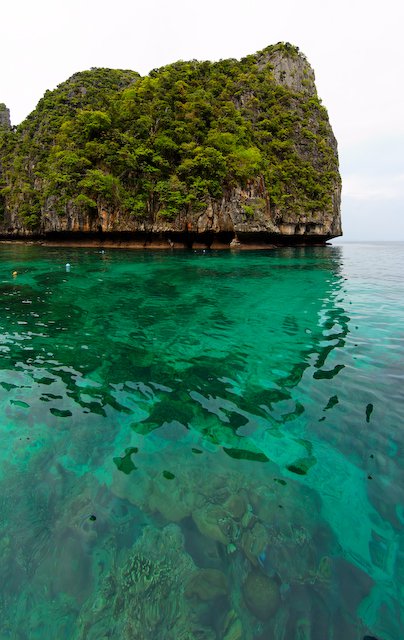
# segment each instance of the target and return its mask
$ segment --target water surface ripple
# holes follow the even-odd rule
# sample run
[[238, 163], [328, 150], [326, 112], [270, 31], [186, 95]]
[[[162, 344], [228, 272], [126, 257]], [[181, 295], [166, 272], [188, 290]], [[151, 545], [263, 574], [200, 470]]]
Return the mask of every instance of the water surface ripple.
[[0, 452], [0, 638], [24, 640], [98, 640], [106, 638], [157, 640], [362, 640], [366, 635], [382, 640], [399, 640], [404, 637], [404, 474], [403, 470], [404, 244], [371, 243], [255, 252], [151, 252], [0, 245], [0, 394], [2, 446]]

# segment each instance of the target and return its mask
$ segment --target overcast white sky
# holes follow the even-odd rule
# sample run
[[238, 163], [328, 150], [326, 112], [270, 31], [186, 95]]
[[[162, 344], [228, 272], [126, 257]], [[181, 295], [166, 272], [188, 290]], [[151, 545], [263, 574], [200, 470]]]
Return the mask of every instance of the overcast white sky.
[[0, 102], [5, 102], [11, 111], [12, 124], [17, 124], [28, 115], [46, 90], [54, 88], [74, 73], [92, 67], [127, 68], [146, 74], [152, 69], [178, 60], [238, 58], [280, 41], [290, 41], [305, 53], [314, 69], [318, 92], [328, 110], [332, 126], [338, 140], [343, 184], [343, 226], [345, 240], [404, 240], [404, 46], [403, 41], [404, 3], [400, 0], [332, 0], [206, 0], [196, 3], [191, 0], [157, 0], [146, 2], [135, 0], [5, 0], [1, 10], [0, 55]]

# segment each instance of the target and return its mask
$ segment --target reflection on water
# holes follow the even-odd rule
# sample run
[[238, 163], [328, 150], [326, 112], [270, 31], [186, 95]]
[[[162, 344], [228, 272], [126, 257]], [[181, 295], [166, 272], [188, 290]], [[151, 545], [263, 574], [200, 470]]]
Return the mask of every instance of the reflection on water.
[[2, 429], [0, 493], [0, 547], [1, 553], [0, 638], [57, 639], [265, 640], [363, 639], [366, 635], [388, 640], [403, 638], [404, 569], [402, 436], [400, 429], [404, 314], [401, 255], [384, 246], [289, 249], [254, 253], [206, 252], [158, 253], [2, 246], [0, 261], [2, 366], [0, 370]]

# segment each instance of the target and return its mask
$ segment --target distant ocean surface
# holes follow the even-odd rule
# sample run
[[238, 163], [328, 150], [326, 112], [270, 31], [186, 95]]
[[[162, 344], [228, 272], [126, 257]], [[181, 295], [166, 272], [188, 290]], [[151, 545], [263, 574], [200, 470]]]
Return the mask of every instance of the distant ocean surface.
[[404, 636], [404, 243], [363, 243], [266, 251], [138, 251], [26, 246], [0, 244], [1, 327], [0, 334], [0, 640], [293, 640], [402, 640]]

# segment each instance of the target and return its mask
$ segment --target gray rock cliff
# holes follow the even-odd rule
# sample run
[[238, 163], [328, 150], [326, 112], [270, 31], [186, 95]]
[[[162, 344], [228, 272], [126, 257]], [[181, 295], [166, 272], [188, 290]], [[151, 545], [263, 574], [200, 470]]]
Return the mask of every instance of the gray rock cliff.
[[7, 129], [11, 129], [10, 111], [9, 110], [4, 103], [0, 103], [0, 127]]

